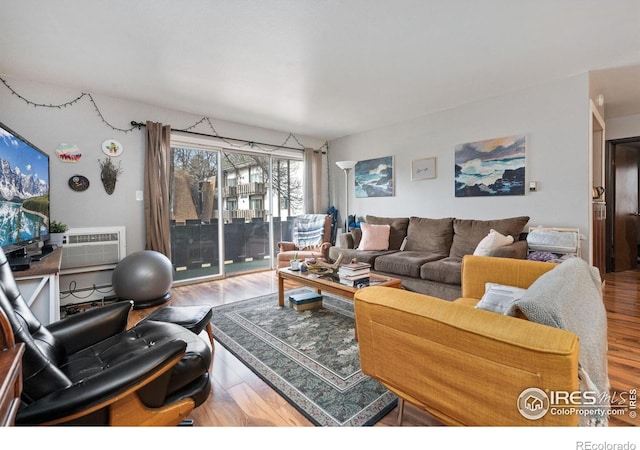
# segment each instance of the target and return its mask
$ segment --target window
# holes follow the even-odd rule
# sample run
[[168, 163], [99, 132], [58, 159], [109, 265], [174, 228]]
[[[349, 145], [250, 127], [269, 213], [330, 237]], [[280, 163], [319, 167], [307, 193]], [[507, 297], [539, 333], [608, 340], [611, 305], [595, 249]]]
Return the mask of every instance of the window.
[[250, 201], [250, 208], [253, 210], [262, 210], [263, 208], [263, 198], [260, 196], [251, 196]]
[[250, 173], [250, 182], [262, 182], [264, 177], [263, 176], [262, 168], [257, 166], [255, 166], [250, 169], [252, 169]]

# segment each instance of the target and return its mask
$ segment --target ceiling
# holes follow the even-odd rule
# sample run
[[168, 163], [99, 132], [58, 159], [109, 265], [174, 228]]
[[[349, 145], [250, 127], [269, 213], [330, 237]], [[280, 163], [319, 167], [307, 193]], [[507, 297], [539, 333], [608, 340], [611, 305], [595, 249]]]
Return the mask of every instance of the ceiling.
[[640, 113], [640, 2], [636, 0], [347, 0], [67, 0], [58, 3], [39, 0], [0, 0], [0, 76], [10, 82], [24, 79], [64, 86], [98, 95], [115, 96], [200, 115], [326, 139], [357, 133], [551, 81], [593, 71], [595, 80], [605, 97], [605, 117]]

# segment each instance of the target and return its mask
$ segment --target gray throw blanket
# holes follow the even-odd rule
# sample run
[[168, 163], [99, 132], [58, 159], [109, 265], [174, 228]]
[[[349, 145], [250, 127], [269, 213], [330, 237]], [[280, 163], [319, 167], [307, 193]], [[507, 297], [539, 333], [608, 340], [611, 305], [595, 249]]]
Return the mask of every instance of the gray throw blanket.
[[580, 345], [579, 356], [579, 377], [581, 391], [597, 391], [599, 405], [594, 414], [580, 416], [580, 426], [607, 426], [607, 411], [610, 406], [607, 355], [607, 319], [602, 297], [601, 279], [597, 269], [588, 265], [582, 258], [574, 257], [565, 261], [536, 280], [527, 290], [523, 297], [514, 303], [514, 307], [519, 310], [531, 321], [570, 331], [578, 336]]

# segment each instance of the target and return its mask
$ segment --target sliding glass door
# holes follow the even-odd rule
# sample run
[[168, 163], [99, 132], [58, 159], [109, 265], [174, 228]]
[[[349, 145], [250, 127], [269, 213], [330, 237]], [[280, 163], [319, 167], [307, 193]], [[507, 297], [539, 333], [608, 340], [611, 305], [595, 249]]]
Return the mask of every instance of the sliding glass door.
[[172, 262], [176, 271], [175, 279], [180, 280], [216, 276], [222, 273], [221, 265], [222, 261], [218, 237], [219, 233], [218, 216], [217, 179], [219, 171], [219, 153], [213, 150], [183, 147], [172, 147], [171, 170], [170, 176], [171, 234]]
[[279, 155], [231, 150], [209, 145], [191, 145], [179, 141], [172, 143], [171, 170], [171, 220], [172, 256], [176, 281], [221, 277], [225, 275], [273, 268], [278, 241], [291, 239], [292, 218], [303, 212], [303, 163], [300, 155]]
[[225, 273], [245, 272], [262, 269], [267, 269], [271, 267], [271, 259], [269, 225], [269, 173], [270, 157], [262, 155], [222, 151], [223, 210], [224, 222], [223, 232], [224, 236], [225, 261]]

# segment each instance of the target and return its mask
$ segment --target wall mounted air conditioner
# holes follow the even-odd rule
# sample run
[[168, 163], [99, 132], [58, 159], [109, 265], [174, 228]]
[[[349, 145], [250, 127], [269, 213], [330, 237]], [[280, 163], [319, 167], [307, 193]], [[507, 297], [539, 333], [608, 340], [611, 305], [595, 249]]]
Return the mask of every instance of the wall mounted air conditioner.
[[109, 227], [71, 228], [63, 235], [61, 270], [63, 274], [113, 269], [117, 263], [126, 256], [126, 234], [124, 226]]

